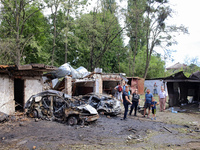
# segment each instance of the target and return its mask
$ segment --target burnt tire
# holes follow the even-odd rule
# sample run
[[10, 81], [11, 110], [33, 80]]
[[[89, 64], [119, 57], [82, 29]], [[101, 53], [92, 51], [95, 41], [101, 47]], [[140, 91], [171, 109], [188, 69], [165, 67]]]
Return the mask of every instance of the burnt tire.
[[38, 118], [38, 114], [37, 110], [35, 110], [31, 111], [28, 115], [29, 117], [34, 118]]
[[68, 116], [67, 123], [67, 124], [71, 126], [79, 124], [78, 123], [78, 117], [74, 116], [70, 116], [69, 118]]

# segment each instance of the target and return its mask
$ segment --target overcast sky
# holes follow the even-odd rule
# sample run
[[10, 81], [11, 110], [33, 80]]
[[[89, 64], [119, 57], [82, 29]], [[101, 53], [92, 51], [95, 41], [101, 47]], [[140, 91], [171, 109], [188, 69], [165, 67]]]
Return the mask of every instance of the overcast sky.
[[[200, 66], [200, 37], [199, 39], [200, 31], [200, 19], [199, 21], [200, 10], [199, 5], [200, 7], [200, 0], [194, 0], [190, 1], [184, 0], [169, 0], [172, 8], [176, 13], [173, 16], [173, 18], [170, 18], [167, 22], [168, 25], [176, 25], [178, 26], [183, 25], [188, 28], [189, 34], [183, 34], [179, 35], [175, 38], [179, 44], [169, 47], [169, 49], [176, 50], [176, 52], [173, 52], [172, 55], [171, 55], [174, 61], [168, 60], [166, 62], [166, 67], [168, 67], [178, 62], [182, 63], [186, 63], [187, 62], [186, 57], [190, 59], [197, 58], [198, 58], [198, 63], [196, 64]], [[156, 52], [162, 53], [163, 51], [164, 50], [160, 49]], [[127, 41], [124, 42], [127, 43]]]
[[174, 5], [172, 8], [178, 13], [173, 17], [173, 18], [169, 20], [169, 23], [179, 25], [183, 24], [186, 27], [188, 27], [189, 33], [189, 35], [180, 35], [176, 37], [176, 39], [178, 43], [176, 46], [173, 46], [169, 49], [173, 49], [178, 51], [172, 54], [174, 61], [175, 62], [167, 61], [166, 67], [168, 67], [178, 62], [183, 63], [184, 63], [188, 60], [185, 60], [186, 56], [190, 58], [190, 59], [193, 58], [198, 57], [199, 59], [198, 61], [200, 61], [200, 38], [199, 39], [200, 31], [200, 23], [199, 18], [200, 10], [199, 5], [200, 7], [200, 0], [194, 0], [190, 1], [184, 0], [170, 0], [170, 3]]

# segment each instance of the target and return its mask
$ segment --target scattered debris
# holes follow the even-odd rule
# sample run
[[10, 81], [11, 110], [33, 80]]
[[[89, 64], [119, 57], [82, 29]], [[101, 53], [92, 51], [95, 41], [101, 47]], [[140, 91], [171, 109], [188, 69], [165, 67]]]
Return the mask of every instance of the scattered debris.
[[134, 135], [130, 135], [127, 137], [127, 141], [132, 140], [132, 139], [137, 141], [138, 142], [143, 142], [144, 140], [140, 135], [136, 135], [132, 136]]
[[171, 133], [173, 132], [168, 129], [169, 128], [164, 127], [163, 126], [164, 129]]
[[27, 143], [27, 140], [24, 140], [22, 141], [18, 143], [17, 142], [17, 146], [23, 145], [23, 144]]
[[129, 128], [128, 131], [131, 131], [135, 133], [137, 132], [137, 130], [133, 128]]
[[189, 128], [191, 128], [187, 125], [184, 125], [184, 127]]
[[1, 123], [5, 122], [9, 120], [9, 115], [6, 114], [2, 112], [0, 112], [0, 123]]

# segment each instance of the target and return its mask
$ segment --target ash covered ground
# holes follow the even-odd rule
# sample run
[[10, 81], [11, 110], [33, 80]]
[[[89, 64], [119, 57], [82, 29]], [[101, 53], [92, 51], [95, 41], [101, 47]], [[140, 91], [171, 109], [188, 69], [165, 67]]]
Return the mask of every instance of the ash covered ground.
[[134, 149], [196, 149], [200, 149], [199, 114], [180, 113], [176, 114], [169, 112], [158, 112], [156, 121], [145, 118], [144, 119], [140, 113], [137, 117], [129, 116], [127, 121], [121, 120], [122, 114], [114, 117], [110, 116], [100, 115], [100, 117], [97, 121], [88, 125], [80, 126], [82, 125], [71, 126], [55, 121], [37, 120], [29, 118], [25, 116], [19, 116], [15, 119], [0, 124], [0, 149]]

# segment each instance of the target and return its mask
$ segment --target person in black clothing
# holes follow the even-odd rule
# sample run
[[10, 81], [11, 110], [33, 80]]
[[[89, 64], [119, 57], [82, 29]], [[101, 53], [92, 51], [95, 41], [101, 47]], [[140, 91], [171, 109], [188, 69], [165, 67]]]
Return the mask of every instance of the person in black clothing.
[[125, 90], [123, 93], [123, 104], [125, 109], [124, 114], [124, 116], [122, 120], [126, 120], [127, 115], [128, 111], [128, 105], [133, 103], [129, 100], [129, 98], [128, 93], [129, 89], [128, 85], [126, 85]]
[[136, 89], [132, 96], [132, 102], [131, 109], [129, 115], [131, 115], [134, 107], [134, 112], [135, 110], [134, 115], [135, 117], [136, 115], [138, 105], [140, 102], [140, 95], [138, 94], [138, 90]]

